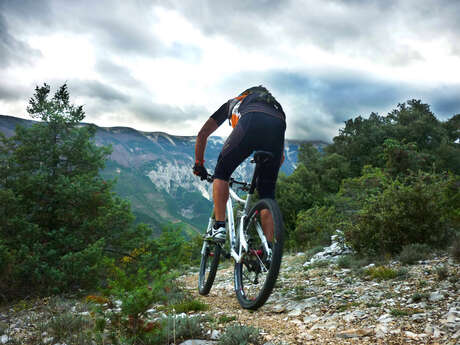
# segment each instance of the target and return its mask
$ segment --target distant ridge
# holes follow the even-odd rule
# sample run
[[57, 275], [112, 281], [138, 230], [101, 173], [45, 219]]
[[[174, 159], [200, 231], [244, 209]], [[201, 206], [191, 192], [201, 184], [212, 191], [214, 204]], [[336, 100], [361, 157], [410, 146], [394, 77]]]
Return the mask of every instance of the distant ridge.
[[[114, 127], [96, 127], [95, 144], [100, 145], [108, 145], [112, 146], [112, 152], [101, 175], [108, 179], [116, 179], [115, 191], [122, 197], [130, 201], [132, 209], [138, 221], [149, 224], [159, 231], [164, 224], [182, 224], [186, 233], [201, 230], [207, 223], [211, 207], [210, 199], [211, 195], [209, 184], [198, 179], [192, 172], [196, 136], [184, 136], [172, 135], [162, 132], [146, 132], [127, 127], [118, 126]], [[294, 171], [297, 165], [297, 157], [299, 146], [306, 141], [296, 140], [285, 140], [285, 161], [280, 171], [288, 175]], [[213, 136], [209, 138], [205, 154], [206, 167], [209, 172], [213, 170], [225, 139]], [[14, 134], [15, 127], [19, 124], [26, 126], [32, 125], [35, 121], [0, 114], [0, 131], [8, 137]], [[245, 180], [249, 180], [253, 167], [247, 159], [236, 171], [233, 176]], [[320, 150], [329, 144], [319, 141], [308, 141]]]

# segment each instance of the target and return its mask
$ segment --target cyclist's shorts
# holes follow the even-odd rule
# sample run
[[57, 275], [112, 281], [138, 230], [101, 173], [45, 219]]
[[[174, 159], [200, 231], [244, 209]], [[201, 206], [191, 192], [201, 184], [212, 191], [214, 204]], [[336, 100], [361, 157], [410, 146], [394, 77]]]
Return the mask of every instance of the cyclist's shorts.
[[260, 150], [272, 152], [275, 158], [268, 163], [261, 170], [256, 187], [261, 198], [275, 198], [275, 187], [284, 147], [284, 138], [286, 126], [285, 121], [279, 118], [259, 112], [253, 112], [243, 115], [226, 141], [220, 154], [215, 169], [214, 176], [219, 179], [228, 181], [235, 169], [248, 157], [255, 151]]

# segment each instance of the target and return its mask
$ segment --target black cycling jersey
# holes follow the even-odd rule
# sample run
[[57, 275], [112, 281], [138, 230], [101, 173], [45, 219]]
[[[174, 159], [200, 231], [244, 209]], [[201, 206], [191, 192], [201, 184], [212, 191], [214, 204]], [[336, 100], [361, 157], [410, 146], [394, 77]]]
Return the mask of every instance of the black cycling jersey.
[[[239, 108], [239, 112], [243, 115], [252, 112], [260, 112], [285, 120], [285, 115], [283, 111], [275, 108], [271, 105], [267, 103], [258, 101], [250, 102], [246, 102], [244, 100]], [[232, 99], [222, 105], [211, 117], [216, 121], [219, 126], [228, 119], [229, 109], [229, 105]]]
[[[245, 97], [240, 99], [241, 95], [226, 102], [211, 116], [219, 126], [224, 122], [232, 117], [232, 125], [234, 129], [226, 141], [219, 156], [215, 169], [214, 176], [219, 179], [228, 181], [231, 175], [237, 167], [240, 164], [256, 150], [262, 150], [274, 153], [274, 159], [263, 167], [257, 181], [257, 189], [261, 198], [275, 198], [275, 185], [281, 163], [284, 146], [284, 138], [286, 127], [286, 118], [283, 110], [280, 104], [267, 92], [269, 96], [273, 98], [273, 102], [271, 102], [259, 99], [260, 93], [250, 93]], [[238, 105], [238, 119], [234, 123], [232, 114], [237, 101], [241, 101]]]
[[284, 136], [286, 127], [286, 123], [282, 119], [260, 112], [248, 113], [241, 117], [236, 126], [224, 144], [222, 151], [219, 156], [217, 164], [215, 168], [214, 176], [219, 179], [228, 181], [231, 175], [240, 164], [256, 150], [268, 151], [274, 153], [274, 159], [261, 170], [257, 183], [257, 189], [261, 198], [275, 198], [275, 187], [284, 147]]

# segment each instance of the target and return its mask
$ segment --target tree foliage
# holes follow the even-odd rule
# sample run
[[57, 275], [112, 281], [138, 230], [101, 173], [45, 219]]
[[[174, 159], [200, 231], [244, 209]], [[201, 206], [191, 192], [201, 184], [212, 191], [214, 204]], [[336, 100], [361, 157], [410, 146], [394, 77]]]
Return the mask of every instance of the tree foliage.
[[[460, 115], [456, 115], [444, 122], [438, 120], [427, 105], [418, 100], [410, 100], [399, 105], [385, 117], [372, 112], [367, 119], [360, 116], [348, 120], [330, 145], [322, 153], [309, 144], [303, 144], [299, 150], [299, 164], [292, 176], [279, 178], [277, 195], [288, 231], [288, 244], [293, 248], [311, 247], [319, 243], [324, 244], [332, 231], [337, 228], [348, 229], [348, 238], [353, 246], [362, 252], [380, 253], [387, 251], [394, 252], [400, 250], [401, 245], [413, 242], [439, 245], [455, 229], [459, 230], [458, 216], [460, 207], [458, 196], [459, 184], [456, 178], [460, 173]], [[426, 210], [425, 205], [432, 205], [430, 198], [439, 202], [434, 206]], [[449, 172], [451, 178], [440, 178]], [[424, 228], [418, 234], [414, 227]], [[402, 237], [397, 235], [399, 231], [406, 234]], [[424, 212], [415, 211], [414, 206], [418, 208]], [[440, 216], [438, 224], [433, 220]], [[412, 227], [405, 226], [412, 221]], [[421, 238], [426, 235], [426, 242]], [[387, 211], [390, 206], [393, 211]]]
[[51, 98], [49, 85], [37, 87], [27, 109], [30, 115], [41, 121], [28, 128], [18, 126], [15, 135], [8, 139], [2, 136], [0, 140], [0, 257], [5, 259], [0, 261], [0, 288], [7, 296], [64, 291], [76, 287], [90, 287], [96, 283], [100, 260], [106, 253], [123, 252], [146, 239], [150, 230], [145, 227], [134, 228], [129, 204], [112, 193], [113, 181], [105, 181], [98, 174], [111, 150], [107, 147], [98, 147], [92, 139], [95, 133], [95, 127], [79, 125], [84, 116], [83, 108], [70, 104], [68, 91], [65, 83]]

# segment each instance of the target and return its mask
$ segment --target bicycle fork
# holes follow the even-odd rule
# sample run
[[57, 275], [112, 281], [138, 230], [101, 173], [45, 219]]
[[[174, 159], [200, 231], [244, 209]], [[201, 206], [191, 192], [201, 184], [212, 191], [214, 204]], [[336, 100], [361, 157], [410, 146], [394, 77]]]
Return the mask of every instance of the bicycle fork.
[[[213, 227], [213, 218], [212, 215], [209, 219], [207, 229], [205, 235], [206, 236], [211, 230], [212, 225]], [[201, 253], [201, 255], [205, 255], [206, 249], [208, 244], [206, 240], [204, 240], [203, 243]]]

